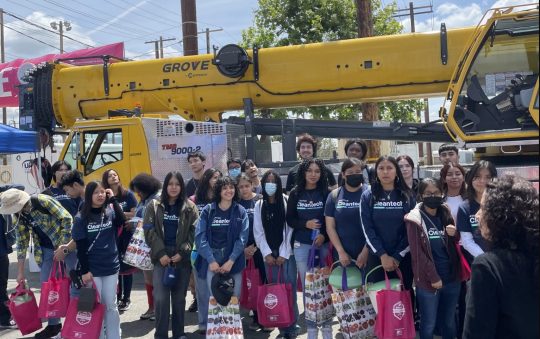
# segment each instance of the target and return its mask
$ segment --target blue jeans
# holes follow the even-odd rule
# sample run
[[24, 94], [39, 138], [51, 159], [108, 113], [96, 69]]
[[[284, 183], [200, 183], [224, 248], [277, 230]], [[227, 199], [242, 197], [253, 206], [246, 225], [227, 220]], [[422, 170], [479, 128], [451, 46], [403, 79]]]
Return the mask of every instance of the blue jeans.
[[209, 292], [207, 283], [206, 279], [200, 278], [196, 271], [194, 273], [197, 304], [198, 310], [197, 314], [198, 318], [198, 326], [200, 330], [206, 330], [207, 326], [207, 320], [209, 301]]
[[416, 288], [416, 295], [419, 306], [420, 318], [420, 339], [433, 339], [435, 327], [439, 328], [443, 339], [452, 339], [456, 337], [455, 314], [460, 292], [461, 282], [453, 282], [451, 283], [443, 284], [443, 288], [435, 292], [428, 291], [419, 287]]
[[[54, 250], [52, 249], [42, 247], [42, 262], [40, 268], [40, 283], [48, 281], [52, 267], [54, 258]], [[48, 318], [48, 325], [57, 325], [61, 323], [61, 318]]]
[[121, 339], [120, 318], [117, 303], [116, 294], [118, 278], [118, 273], [113, 274], [113, 275], [97, 277], [93, 277], [96, 287], [96, 289], [99, 294], [101, 302], [105, 307], [105, 313], [101, 332], [100, 339]]
[[[295, 242], [294, 247], [294, 256], [296, 260], [296, 264], [298, 272], [300, 276], [302, 284], [303, 296], [304, 308], [305, 306], [305, 293], [304, 289], [305, 283], [305, 276], [308, 269], [308, 263], [309, 251], [312, 246], [308, 244], [299, 243]], [[328, 254], [328, 248], [327, 244], [323, 244], [319, 249], [319, 255], [321, 263], [324, 262]], [[307, 328], [318, 328], [317, 324], [311, 321], [306, 319]], [[328, 321], [321, 326], [323, 327], [327, 327], [331, 326], [332, 321]]]
[[[298, 320], [299, 314], [297, 300], [297, 270], [295, 257], [292, 254], [283, 264], [282, 281], [287, 284], [291, 284], [293, 309], [294, 313], [294, 317], [295, 321], [291, 326], [284, 328], [279, 328], [280, 334], [285, 334], [290, 335], [296, 333], [296, 324]], [[278, 266], [268, 266], [265, 262], [265, 268], [267, 276], [271, 268], [271, 278], [267, 277], [269, 281], [273, 282], [277, 282], [278, 274], [280, 267]]]

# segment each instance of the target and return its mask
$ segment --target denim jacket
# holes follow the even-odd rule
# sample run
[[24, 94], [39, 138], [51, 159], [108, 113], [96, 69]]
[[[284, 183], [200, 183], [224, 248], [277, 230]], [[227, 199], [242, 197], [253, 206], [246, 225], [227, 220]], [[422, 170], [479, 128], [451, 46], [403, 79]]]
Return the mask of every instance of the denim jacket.
[[[232, 206], [231, 223], [228, 230], [227, 241], [227, 245], [224, 250], [225, 256], [234, 262], [230, 274], [240, 273], [245, 267], [245, 258], [244, 251], [249, 235], [249, 219], [246, 211], [242, 206], [233, 201]], [[213, 250], [210, 245], [212, 242], [212, 235], [209, 228], [218, 207], [216, 203], [210, 203], [202, 211], [195, 232], [195, 242], [198, 253], [198, 255], [194, 265], [200, 278], [206, 278], [209, 263], [216, 261], [213, 254]]]

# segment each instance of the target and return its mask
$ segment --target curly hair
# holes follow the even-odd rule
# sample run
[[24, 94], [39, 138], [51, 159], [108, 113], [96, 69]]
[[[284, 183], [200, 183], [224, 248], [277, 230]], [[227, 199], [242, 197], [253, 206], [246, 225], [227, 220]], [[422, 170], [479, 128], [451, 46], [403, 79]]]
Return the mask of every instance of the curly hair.
[[328, 181], [326, 168], [322, 160], [318, 158], [314, 158], [310, 159], [305, 159], [300, 165], [296, 177], [296, 188], [299, 193], [306, 190], [306, 174], [311, 164], [315, 164], [319, 167], [320, 171], [320, 178], [317, 184], [317, 189], [322, 190], [325, 197], [328, 192]]
[[217, 205], [222, 201], [221, 193], [224, 187], [230, 186], [234, 187], [235, 193], [233, 199], [233, 201], [239, 201], [239, 192], [235, 179], [229, 176], [225, 176], [218, 179], [214, 188], [214, 195], [213, 200]]
[[195, 195], [195, 200], [197, 204], [207, 203], [212, 202], [208, 198], [208, 192], [212, 190], [210, 186], [210, 181], [216, 172], [219, 172], [220, 176], [222, 176], [222, 172], [215, 168], [208, 168], [204, 173], [196, 190]]
[[138, 190], [144, 200], [151, 195], [157, 193], [161, 188], [161, 183], [158, 179], [151, 175], [147, 173], [140, 173], [133, 178], [129, 185], [130, 190], [134, 191]]
[[313, 156], [311, 157], [315, 158], [317, 153], [317, 141], [314, 137], [309, 134], [306, 133], [299, 136], [296, 145], [296, 150], [299, 154], [300, 148], [302, 143], [309, 143], [312, 145], [313, 151]]
[[518, 176], [508, 174], [488, 184], [484, 193], [481, 209], [481, 225], [489, 230], [489, 238], [494, 248], [511, 249], [520, 250], [535, 260], [535, 280], [539, 279], [539, 256], [540, 252], [539, 241], [540, 230], [539, 221], [539, 195], [532, 183]]

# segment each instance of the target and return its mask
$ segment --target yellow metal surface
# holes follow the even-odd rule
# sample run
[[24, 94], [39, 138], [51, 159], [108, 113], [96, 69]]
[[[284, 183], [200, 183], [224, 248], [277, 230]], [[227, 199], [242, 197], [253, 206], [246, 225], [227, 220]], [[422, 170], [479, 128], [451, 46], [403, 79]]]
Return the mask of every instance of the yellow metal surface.
[[532, 98], [533, 98], [530, 103], [529, 110], [532, 117], [536, 124], [536, 125], [540, 125], [539, 118], [539, 80], [538, 78], [533, 92]]
[[103, 118], [110, 109], [131, 109], [140, 104], [143, 112], [168, 112], [181, 115], [188, 120], [218, 120], [221, 112], [242, 109], [242, 98], [252, 98], [256, 108], [294, 107], [368, 101], [394, 100], [406, 98], [442, 95], [446, 90], [459, 56], [473, 30], [473, 28], [448, 30], [448, 63], [443, 65], [440, 58], [440, 32], [408, 34], [264, 49], [259, 50], [259, 62], [260, 76], [258, 81], [254, 81], [252, 65], [243, 78], [233, 79], [222, 76], [211, 62], [212, 55], [203, 55], [164, 59], [116, 63], [109, 66], [109, 94], [105, 95], [103, 69], [102, 65], [75, 67], [58, 67], [54, 72], [53, 90], [54, 108], [58, 119], [68, 128], [78, 119]]

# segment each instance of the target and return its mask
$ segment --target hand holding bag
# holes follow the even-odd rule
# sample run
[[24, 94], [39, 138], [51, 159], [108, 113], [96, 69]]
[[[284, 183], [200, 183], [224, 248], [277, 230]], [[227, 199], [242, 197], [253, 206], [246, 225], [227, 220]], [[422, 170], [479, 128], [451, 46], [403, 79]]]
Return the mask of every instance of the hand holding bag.
[[14, 293], [10, 295], [8, 307], [14, 320], [22, 334], [25, 335], [29, 334], [43, 327], [38, 314], [38, 308], [35, 297], [30, 288], [26, 288], [25, 283], [19, 283], [16, 288]]
[[139, 221], [130, 240], [123, 258], [124, 263], [142, 270], [152, 270], [153, 266], [150, 255], [150, 248], [146, 242], [142, 225], [142, 221]]
[[[94, 308], [91, 312], [83, 311], [78, 311], [78, 298], [74, 298], [70, 301], [67, 314], [61, 333], [61, 337], [65, 339], [78, 339], [82, 338], [87, 339], [98, 339], [102, 330], [104, 314], [105, 314], [105, 305], [101, 303], [98, 291], [96, 291]], [[93, 287], [95, 290], [96, 286], [93, 281]]]
[[291, 284], [287, 284], [283, 283], [281, 278], [283, 269], [284, 268], [280, 267], [276, 283], [271, 283], [272, 273], [270, 269], [267, 276], [268, 277], [269, 283], [259, 286], [258, 291], [257, 311], [259, 324], [265, 327], [276, 327], [281, 328], [290, 326], [295, 322], [295, 318], [293, 310], [292, 299], [292, 293], [293, 293]]
[[[390, 281], [385, 270], [385, 289], [378, 291], [376, 296], [378, 312], [375, 329], [375, 333], [379, 339], [412, 339], [416, 338], [412, 308], [410, 291], [404, 290], [398, 291], [391, 289]], [[398, 275], [403, 287], [403, 281], [400, 269], [395, 269]]]
[[249, 258], [246, 269], [242, 271], [242, 282], [240, 298], [240, 306], [246, 309], [251, 310], [257, 310], [257, 305], [258, 287], [262, 285], [262, 281], [259, 270], [255, 266], [253, 258]]
[[70, 280], [67, 275], [65, 265], [63, 261], [54, 261], [48, 280], [42, 283], [38, 315], [42, 318], [58, 318], [66, 316], [69, 303], [70, 294], [69, 292]]
[[170, 264], [164, 268], [162, 279], [162, 282], [164, 286], [169, 288], [174, 287], [178, 278], [177, 275], [176, 267]]
[[[355, 266], [348, 269], [336, 270], [341, 272], [341, 288], [334, 287], [334, 291], [332, 294], [332, 301], [340, 326], [343, 338], [348, 339], [361, 339], [374, 338], [375, 322], [376, 314], [374, 308], [366, 291], [365, 284], [363, 287], [360, 276], [360, 286], [357, 288], [349, 289], [349, 282], [357, 283], [356, 279], [352, 279], [349, 275], [354, 268], [359, 269]], [[340, 263], [337, 260], [332, 266]]]

